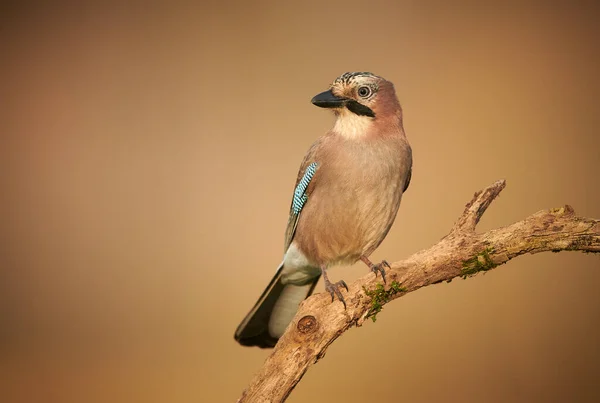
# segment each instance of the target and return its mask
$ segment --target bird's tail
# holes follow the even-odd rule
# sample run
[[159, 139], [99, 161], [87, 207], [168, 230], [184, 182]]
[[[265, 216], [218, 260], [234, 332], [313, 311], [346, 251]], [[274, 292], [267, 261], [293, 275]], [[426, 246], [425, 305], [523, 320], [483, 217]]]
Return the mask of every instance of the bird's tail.
[[281, 282], [282, 263], [271, 281], [255, 305], [240, 324], [235, 333], [235, 339], [241, 344], [247, 346], [257, 346], [263, 348], [273, 348], [297, 312], [299, 304], [306, 298], [311, 295], [320, 277], [319, 275], [306, 284], [298, 286]]

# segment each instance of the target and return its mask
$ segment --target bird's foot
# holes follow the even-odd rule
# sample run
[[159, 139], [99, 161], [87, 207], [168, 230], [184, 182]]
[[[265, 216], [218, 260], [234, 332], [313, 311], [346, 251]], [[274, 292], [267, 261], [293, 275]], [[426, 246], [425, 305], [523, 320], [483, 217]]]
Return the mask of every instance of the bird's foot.
[[346, 305], [345, 301], [341, 292], [341, 287], [344, 287], [348, 292], [348, 287], [344, 280], [341, 280], [335, 283], [331, 283], [328, 279], [325, 279], [325, 288], [330, 294], [332, 298], [332, 302], [334, 301], [335, 297], [336, 296], [343, 303], [344, 307], [344, 309], [346, 309]]
[[361, 257], [361, 259], [364, 263], [368, 265], [371, 271], [375, 273], [376, 277], [377, 276], [377, 272], [380, 272], [383, 280], [385, 285], [386, 283], [386, 273], [385, 268], [391, 269], [390, 265], [386, 260], [382, 260], [381, 262], [377, 264], [373, 264], [369, 259], [365, 257]]

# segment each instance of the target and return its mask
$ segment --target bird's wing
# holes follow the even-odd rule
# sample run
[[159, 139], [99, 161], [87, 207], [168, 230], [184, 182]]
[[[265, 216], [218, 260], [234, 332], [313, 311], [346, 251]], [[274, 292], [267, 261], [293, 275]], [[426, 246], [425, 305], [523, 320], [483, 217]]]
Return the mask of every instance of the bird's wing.
[[404, 187], [403, 192], [404, 193], [408, 188], [409, 187], [412, 175], [412, 167], [410, 167]]
[[288, 222], [285, 234], [284, 254], [287, 251], [293, 239], [298, 221], [303, 207], [308, 202], [309, 196], [314, 187], [314, 183], [313, 179], [319, 167], [319, 162], [315, 160], [315, 156], [318, 145], [318, 141], [311, 147], [305, 156], [298, 173], [291, 205]]

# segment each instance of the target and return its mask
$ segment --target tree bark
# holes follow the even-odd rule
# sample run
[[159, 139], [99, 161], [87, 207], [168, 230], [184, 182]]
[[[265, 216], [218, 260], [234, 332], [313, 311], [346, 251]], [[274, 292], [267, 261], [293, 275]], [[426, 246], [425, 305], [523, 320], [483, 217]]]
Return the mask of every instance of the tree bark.
[[368, 317], [374, 318], [386, 303], [425, 286], [451, 280], [457, 276], [468, 277], [482, 271], [490, 270], [522, 254], [549, 251], [578, 251], [600, 253], [600, 220], [578, 217], [569, 205], [556, 209], [538, 212], [514, 224], [479, 234], [475, 232], [476, 225], [490, 204], [505, 187], [505, 181], [501, 180], [476, 193], [449, 233], [436, 244], [405, 259], [392, 264], [386, 275], [387, 283], [383, 284], [380, 277], [369, 273], [348, 286], [350, 290], [344, 294], [347, 306], [345, 311], [341, 303], [332, 303], [330, 295], [326, 293], [314, 295], [301, 304], [299, 310], [272, 352], [237, 402], [281, 402], [285, 400], [310, 366], [323, 357], [329, 345], [352, 326], [360, 326]]

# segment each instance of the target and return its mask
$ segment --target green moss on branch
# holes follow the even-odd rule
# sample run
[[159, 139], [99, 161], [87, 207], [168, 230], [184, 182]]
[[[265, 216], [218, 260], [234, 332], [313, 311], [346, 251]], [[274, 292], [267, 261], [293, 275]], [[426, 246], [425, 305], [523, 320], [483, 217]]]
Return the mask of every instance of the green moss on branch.
[[482, 271], [487, 271], [496, 267], [497, 265], [492, 259], [490, 254], [494, 252], [492, 248], [485, 248], [482, 252], [471, 258], [463, 262], [463, 266], [461, 270], [461, 274], [463, 278], [469, 277], [474, 275]]
[[377, 314], [383, 309], [383, 305], [389, 301], [395, 294], [406, 291], [406, 288], [402, 287], [401, 284], [396, 281], [392, 281], [388, 290], [386, 290], [383, 284], [379, 283], [373, 290], [369, 290], [363, 286], [364, 293], [371, 298], [371, 305], [367, 314], [366, 318], [371, 318], [375, 323]]

